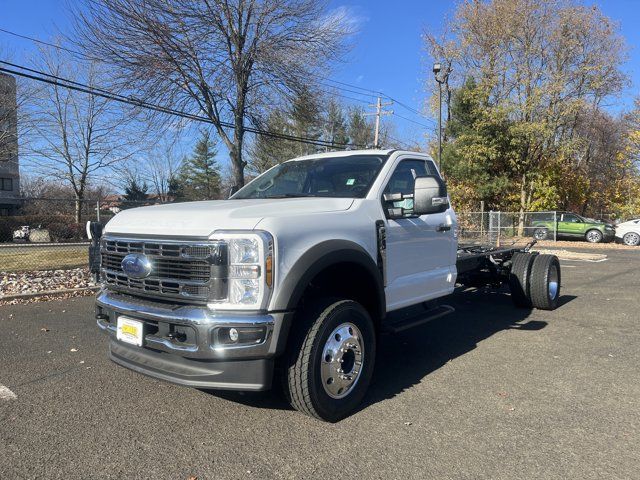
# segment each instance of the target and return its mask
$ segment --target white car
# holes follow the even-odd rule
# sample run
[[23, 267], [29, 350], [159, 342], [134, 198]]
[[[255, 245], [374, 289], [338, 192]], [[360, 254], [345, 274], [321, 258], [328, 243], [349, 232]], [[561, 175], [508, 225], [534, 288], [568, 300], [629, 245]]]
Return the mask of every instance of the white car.
[[640, 245], [640, 218], [632, 220], [616, 225], [616, 238], [624, 243], [624, 244], [632, 246], [636, 246]]

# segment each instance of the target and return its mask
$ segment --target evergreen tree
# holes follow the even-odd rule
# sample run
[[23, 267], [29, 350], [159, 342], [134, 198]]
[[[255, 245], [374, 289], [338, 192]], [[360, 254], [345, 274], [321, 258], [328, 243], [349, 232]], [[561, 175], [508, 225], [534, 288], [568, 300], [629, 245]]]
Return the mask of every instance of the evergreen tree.
[[[291, 111], [290, 134], [294, 136], [317, 140], [322, 136], [322, 120], [320, 108], [316, 96], [309, 89], [305, 88], [298, 93], [294, 99]], [[300, 156], [312, 154], [317, 152], [319, 147], [315, 145], [307, 143], [290, 141], [291, 147], [295, 156]]]
[[[250, 148], [250, 154], [249, 165], [252, 171], [259, 174], [267, 170], [277, 164], [290, 158], [289, 154], [294, 152], [289, 152], [287, 148], [288, 141], [279, 138], [262, 135], [256, 135], [255, 139]], [[274, 111], [269, 114], [264, 125], [266, 131], [283, 134], [288, 134], [288, 124], [285, 115], [278, 111]]]
[[374, 128], [371, 123], [367, 119], [361, 107], [352, 107], [349, 111], [349, 119], [348, 132], [351, 143], [357, 149], [369, 147], [373, 145], [374, 135]]
[[[331, 143], [333, 145], [344, 145], [349, 143], [349, 137], [347, 133], [347, 128], [346, 121], [343, 109], [334, 99], [330, 99], [328, 104], [324, 132], [324, 140]], [[339, 146], [334, 149], [343, 149], [343, 146]]]
[[200, 137], [197, 142], [192, 156], [184, 160], [175, 183], [174, 187], [186, 200], [201, 200], [216, 199], [220, 198], [220, 189], [221, 183], [220, 170], [216, 160], [217, 150], [215, 144], [211, 141], [209, 131], [202, 131]]
[[477, 207], [481, 201], [486, 201], [486, 208], [508, 210], [512, 205], [513, 199], [510, 190], [517, 179], [512, 177], [509, 166], [517, 161], [519, 143], [522, 141], [522, 135], [514, 127], [506, 112], [489, 107], [488, 100], [489, 96], [485, 89], [477, 85], [473, 78], [468, 78], [461, 87], [453, 91], [451, 106], [451, 118], [445, 127], [449, 141], [443, 143], [442, 162], [451, 193], [462, 208], [470, 210]]
[[[303, 89], [297, 94], [289, 108], [284, 111], [274, 111], [270, 113], [263, 128], [270, 132], [316, 140], [321, 139], [323, 122], [320, 107], [316, 98], [309, 89]], [[257, 135], [250, 149], [251, 158], [249, 164], [256, 173], [260, 173], [283, 161], [296, 157], [316, 153], [322, 148], [312, 144], [291, 140], [263, 135]]]
[[146, 182], [142, 182], [136, 176], [131, 176], [127, 181], [124, 190], [123, 201], [121, 207], [123, 209], [133, 208], [143, 206], [148, 197], [147, 193], [149, 188]]

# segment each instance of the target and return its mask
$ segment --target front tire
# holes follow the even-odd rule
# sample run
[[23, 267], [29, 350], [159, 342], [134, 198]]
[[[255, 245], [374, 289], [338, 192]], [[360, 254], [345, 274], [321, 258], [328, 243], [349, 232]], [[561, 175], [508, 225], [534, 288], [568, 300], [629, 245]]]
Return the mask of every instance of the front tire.
[[541, 241], [547, 239], [548, 235], [548, 229], [544, 228], [536, 228], [533, 233], [533, 236], [535, 240]]
[[602, 242], [603, 238], [603, 233], [596, 229], [592, 229], [592, 230], [587, 231], [585, 237], [586, 241], [590, 242], [591, 243], [598, 243]]
[[640, 234], [633, 232], [627, 232], [623, 237], [623, 242], [625, 245], [632, 246], [636, 246], [640, 245]]
[[289, 353], [284, 382], [285, 392], [292, 406], [297, 410], [319, 419], [331, 422], [335, 422], [350, 414], [361, 402], [368, 388], [373, 371], [376, 352], [376, 341], [373, 323], [367, 311], [358, 303], [352, 300], [332, 299], [323, 299], [313, 304], [302, 312]]

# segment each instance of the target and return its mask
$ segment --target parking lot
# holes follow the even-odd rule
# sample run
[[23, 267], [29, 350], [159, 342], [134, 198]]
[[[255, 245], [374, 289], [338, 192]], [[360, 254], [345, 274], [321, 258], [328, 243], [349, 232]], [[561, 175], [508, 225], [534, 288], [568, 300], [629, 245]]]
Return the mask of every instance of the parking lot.
[[286, 478], [481, 478], [502, 479], [525, 478], [637, 478], [640, 467], [640, 336], [637, 327], [640, 309], [640, 251], [611, 250], [605, 262], [563, 261], [562, 306], [553, 312], [513, 309], [507, 292], [459, 291], [450, 299], [457, 312], [401, 335], [383, 338], [373, 384], [362, 409], [338, 424], [325, 424], [290, 410], [275, 394], [222, 394], [183, 388], [138, 375], [107, 360], [107, 340], [94, 324], [91, 297], [0, 307], [0, 478], [165, 478], [169, 479]]

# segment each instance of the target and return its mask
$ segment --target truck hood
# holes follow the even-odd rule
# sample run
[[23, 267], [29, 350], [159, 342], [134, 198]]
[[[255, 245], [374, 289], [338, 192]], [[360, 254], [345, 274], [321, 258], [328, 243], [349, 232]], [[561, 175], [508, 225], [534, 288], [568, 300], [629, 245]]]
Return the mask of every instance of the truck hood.
[[105, 233], [177, 237], [207, 237], [217, 230], [251, 230], [264, 218], [348, 210], [355, 200], [348, 198], [324, 198], [312, 197], [306, 198], [256, 199], [189, 202], [160, 205], [124, 210], [114, 216], [105, 226]]

